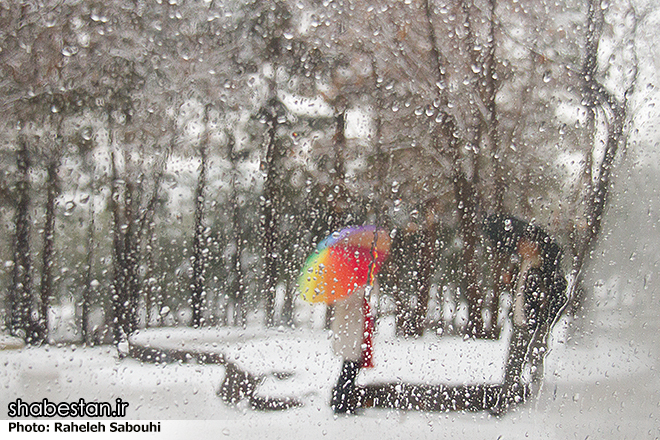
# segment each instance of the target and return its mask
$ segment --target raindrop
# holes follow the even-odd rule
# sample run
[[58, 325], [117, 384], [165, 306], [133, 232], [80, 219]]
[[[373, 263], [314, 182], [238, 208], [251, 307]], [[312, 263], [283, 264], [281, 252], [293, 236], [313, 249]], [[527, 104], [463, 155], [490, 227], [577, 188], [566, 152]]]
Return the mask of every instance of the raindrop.
[[398, 193], [400, 185], [400, 183], [396, 180], [392, 182], [392, 186], [391, 191], [394, 193]]
[[549, 70], [548, 70], [544, 73], [543, 78], [543, 82], [546, 83], [550, 82], [552, 79], [552, 72]]
[[87, 127], [82, 130], [81, 135], [82, 138], [87, 141], [91, 140], [93, 135], [93, 131], [91, 127]]
[[66, 57], [70, 57], [75, 55], [78, 53], [79, 49], [78, 47], [74, 46], [65, 46], [62, 50], [62, 55]]
[[480, 65], [476, 64], [472, 64], [471, 67], [471, 71], [472, 69], [473, 73], [477, 74], [481, 73], [482, 69]]
[[65, 204], [65, 207], [64, 216], [68, 217], [72, 215], [74, 210], [76, 206], [75, 202], [71, 201], [67, 201]]

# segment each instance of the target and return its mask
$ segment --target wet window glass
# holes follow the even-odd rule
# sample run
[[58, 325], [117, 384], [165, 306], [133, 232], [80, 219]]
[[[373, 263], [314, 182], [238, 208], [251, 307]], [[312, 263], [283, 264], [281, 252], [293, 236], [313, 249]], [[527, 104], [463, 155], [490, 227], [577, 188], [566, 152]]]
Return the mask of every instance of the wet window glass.
[[408, 437], [569, 438], [659, 438], [658, 322], [659, 201], [657, 63], [660, 7], [647, 0], [399, 0], [377, 1], [9, 0], [0, 2], [0, 278], [1, 418], [9, 435], [74, 432], [179, 435], [192, 431], [232, 438]]

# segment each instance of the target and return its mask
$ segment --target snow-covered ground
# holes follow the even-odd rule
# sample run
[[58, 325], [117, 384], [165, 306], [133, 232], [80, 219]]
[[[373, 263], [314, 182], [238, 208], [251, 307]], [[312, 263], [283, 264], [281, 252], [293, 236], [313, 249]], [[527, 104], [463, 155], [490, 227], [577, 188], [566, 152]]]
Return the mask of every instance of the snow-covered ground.
[[[180, 329], [152, 337], [153, 344], [169, 341], [173, 344], [221, 351], [234, 361], [264, 373], [299, 366], [291, 378], [280, 382], [267, 374], [261, 392], [282, 392], [283, 388], [304, 400], [304, 406], [283, 411], [261, 412], [252, 410], [245, 404], [229, 407], [215, 394], [224, 376], [224, 367], [215, 365], [142, 363], [130, 358], [120, 359], [115, 347], [84, 348], [69, 346], [0, 350], [0, 407], [4, 408], [17, 398], [30, 402], [46, 398], [53, 402], [85, 400], [111, 401], [120, 398], [129, 403], [127, 420], [163, 420], [160, 434], [138, 434], [134, 438], [217, 438], [262, 439], [370, 438], [387, 439], [414, 438], [524, 439], [586, 439], [660, 438], [660, 378], [655, 374], [659, 366], [656, 347], [625, 339], [620, 331], [594, 323], [588, 335], [565, 340], [560, 327], [555, 333], [551, 351], [546, 361], [546, 381], [538, 400], [526, 404], [498, 419], [486, 413], [429, 413], [410, 411], [367, 409], [360, 416], [335, 417], [328, 406], [330, 389], [339, 371], [339, 362], [330, 352], [327, 334], [313, 331], [275, 331], [263, 339], [261, 330], [252, 329], [228, 343], [205, 340], [194, 335], [182, 336]], [[430, 337], [414, 341], [397, 341], [377, 335], [375, 348], [377, 368], [361, 373], [360, 382], [400, 380], [433, 383], [490, 383], [499, 381], [505, 351], [503, 343]], [[44, 437], [40, 435], [18, 434], [15, 438]], [[603, 324], [617, 321], [605, 318]]]

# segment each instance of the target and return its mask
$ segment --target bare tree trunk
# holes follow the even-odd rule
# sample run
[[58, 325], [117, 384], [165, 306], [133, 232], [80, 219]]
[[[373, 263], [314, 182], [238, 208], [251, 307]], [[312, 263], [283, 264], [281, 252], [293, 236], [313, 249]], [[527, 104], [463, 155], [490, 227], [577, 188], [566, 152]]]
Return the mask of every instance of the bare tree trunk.
[[200, 159], [201, 161], [197, 187], [195, 193], [194, 235], [193, 242], [192, 267], [193, 271], [191, 306], [192, 306], [192, 326], [196, 328], [202, 326], [204, 322], [203, 315], [205, 300], [205, 291], [204, 287], [205, 269], [206, 260], [205, 255], [206, 244], [203, 220], [204, 211], [207, 163], [208, 133], [208, 117], [209, 107], [206, 105], [204, 117], [204, 137], [200, 145]]
[[232, 226], [232, 235], [231, 239], [234, 243], [235, 249], [230, 260], [230, 268], [234, 271], [232, 281], [232, 285], [229, 287], [231, 292], [231, 297], [234, 303], [233, 317], [226, 316], [225, 320], [233, 323], [238, 326], [243, 327], [247, 326], [247, 306], [244, 288], [244, 277], [241, 259], [243, 244], [242, 226], [240, 222], [240, 209], [237, 185], [238, 173], [238, 156], [235, 150], [235, 140], [233, 135], [228, 133], [227, 155], [231, 165], [230, 197]]
[[138, 271], [139, 257], [139, 238], [136, 230], [135, 213], [135, 195], [136, 191], [135, 184], [131, 179], [128, 171], [125, 171], [124, 212], [124, 223], [121, 229], [124, 253], [123, 263], [124, 261], [123, 271], [125, 275], [125, 290], [124, 294], [127, 306], [125, 310], [126, 317], [125, 328], [125, 334], [130, 335], [138, 326], [138, 308], [140, 287]]
[[[113, 338], [115, 344], [127, 338], [137, 326], [137, 301], [139, 286], [137, 271], [137, 255], [135, 238], [133, 209], [134, 203], [134, 186], [127, 176], [119, 180], [113, 151], [111, 155], [111, 167], [112, 183], [110, 207], [113, 221], [113, 272], [112, 295]], [[120, 186], [123, 180], [123, 212], [120, 203], [122, 196]]]
[[[489, 116], [487, 131], [487, 135], [493, 168], [494, 189], [490, 196], [492, 203], [491, 209], [495, 213], [504, 213], [504, 195], [506, 187], [502, 153], [500, 146], [499, 123], [496, 101], [498, 86], [496, 78], [496, 70], [497, 64], [496, 53], [497, 41], [495, 16], [496, 17], [497, 0], [489, 0], [489, 40], [484, 69], [484, 88], [483, 92], [485, 104]], [[499, 307], [500, 300], [504, 287], [501, 276], [505, 263], [504, 257], [496, 252], [493, 256], [493, 295], [490, 305], [491, 318], [489, 327], [486, 332], [488, 337], [494, 339], [498, 338], [501, 330], [498, 326], [500, 308]]]
[[262, 226], [264, 241], [264, 279], [263, 289], [265, 297], [266, 325], [270, 327], [274, 325], [276, 286], [278, 279], [278, 268], [277, 264], [278, 254], [278, 242], [277, 219], [279, 203], [279, 158], [281, 154], [278, 150], [277, 133], [278, 124], [279, 102], [274, 96], [269, 102], [265, 111], [266, 115], [266, 155], [265, 162], [262, 166], [266, 172], [264, 187], [263, 216]]
[[[595, 176], [591, 175], [591, 166], [584, 170], [589, 180], [586, 204], [586, 230], [583, 235], [576, 231], [575, 257], [573, 263], [573, 272], [576, 277], [573, 287], [574, 294], [570, 296], [569, 310], [576, 315], [585, 299], [582, 287], [582, 270], [602, 231], [602, 221], [607, 206], [613, 168], [619, 148], [626, 142], [625, 123], [627, 117], [628, 97], [632, 94], [635, 84], [634, 76], [621, 102], [597, 81], [598, 70], [597, 61], [603, 21], [601, 0], [589, 0], [587, 16], [587, 32], [585, 48], [585, 59], [583, 67], [583, 93], [586, 103], [589, 128], [595, 134], [592, 138], [592, 149], [588, 155], [593, 158], [593, 150], [598, 140], [595, 135], [596, 130], [595, 121], [600, 109], [607, 120], [607, 136], [604, 153], [601, 159]], [[636, 27], [636, 16], [632, 26]], [[633, 65], [636, 74], [637, 66]]]
[[274, 169], [276, 165], [274, 162], [276, 146], [276, 136], [277, 124], [276, 115], [270, 113], [267, 123], [267, 141], [266, 166], [268, 170], [266, 176], [266, 180], [264, 189], [263, 216], [264, 250], [264, 283], [263, 287], [265, 296], [266, 324], [269, 327], [274, 325], [274, 321], [277, 273], [275, 256], [276, 248], [276, 213], [275, 200], [276, 184], [274, 181]]
[[[157, 238], [155, 234], [155, 226], [154, 222], [155, 212], [158, 203], [161, 185], [166, 165], [174, 144], [173, 139], [158, 168], [155, 172], [153, 189], [150, 197], [135, 222], [135, 229], [133, 241], [134, 269], [134, 303], [137, 310], [141, 296], [144, 295], [146, 311], [146, 326], [149, 326], [150, 314], [155, 304], [159, 311], [162, 304], [162, 296], [155, 293], [160, 289], [156, 286], [154, 270], [154, 249], [157, 245]], [[144, 281], [141, 281], [137, 271], [142, 261], [144, 251], [146, 262]], [[157, 314], [157, 325], [160, 325], [160, 314]]]
[[[478, 281], [478, 270], [476, 258], [476, 248], [478, 241], [478, 227], [476, 215], [477, 197], [476, 187], [461, 168], [459, 135], [452, 116], [446, 113], [442, 117], [440, 130], [435, 130], [435, 148], [439, 151], [449, 151], [455, 167], [453, 176], [454, 192], [460, 219], [460, 234], [463, 240], [463, 257], [464, 271], [463, 289], [466, 294], [468, 305], [468, 323], [466, 331], [473, 337], [480, 337], [484, 335], [484, 328], [481, 308], [483, 300]], [[425, 0], [424, 5], [428, 26], [431, 59], [438, 76], [438, 84], [445, 84], [442, 56], [435, 33], [434, 19], [429, 0]], [[440, 95], [441, 107], [443, 108], [447, 100], [446, 96]], [[447, 150], [443, 147], [449, 143]]]
[[417, 302], [413, 314], [413, 334], [418, 337], [423, 335], [425, 328], [428, 311], [428, 303], [430, 298], [431, 278], [433, 274], [434, 246], [434, 231], [430, 229], [431, 225], [427, 225], [420, 230], [421, 240], [421, 248], [417, 250], [417, 256], [418, 260], [417, 269], [418, 274], [416, 286]]
[[155, 308], [156, 312], [155, 317], [156, 321], [155, 326], [160, 326], [160, 315], [158, 311], [160, 310], [160, 302], [157, 296], [157, 290], [156, 275], [154, 268], [154, 250], [157, 246], [157, 242], [155, 232], [155, 225], [153, 221], [148, 221], [146, 232], [147, 233], [145, 255], [146, 265], [145, 278], [146, 280], [145, 297], [146, 319], [145, 326], [148, 327], [152, 326], [151, 321], [152, 312]]
[[43, 264], [40, 291], [40, 307], [39, 320], [37, 325], [39, 342], [46, 342], [48, 337], [48, 312], [51, 301], [54, 296], [53, 286], [54, 246], [55, 220], [55, 204], [58, 193], [58, 178], [59, 160], [52, 157], [47, 166], [47, 176], [46, 181], [47, 193], [45, 215], [45, 222], [43, 232], [43, 249], [42, 260]]
[[389, 170], [388, 156], [383, 149], [382, 130], [382, 121], [381, 112], [384, 106], [384, 102], [383, 93], [379, 79], [378, 66], [374, 54], [370, 53], [371, 64], [372, 68], [375, 107], [374, 134], [373, 140], [375, 147], [375, 162], [374, 167], [375, 195], [374, 208], [377, 220], [377, 225], [382, 226], [383, 221], [387, 207], [386, 199], [387, 201], [388, 188], [386, 187]]
[[82, 154], [83, 169], [89, 173], [89, 184], [88, 188], [89, 194], [89, 216], [87, 228], [87, 235], [85, 265], [84, 284], [82, 289], [81, 308], [81, 339], [84, 344], [93, 344], [100, 341], [93, 340], [90, 331], [90, 312], [94, 289], [93, 282], [93, 267], [95, 239], [95, 197], [96, 193], [95, 174], [95, 167], [93, 163], [93, 154], [90, 148], [90, 150]]
[[24, 136], [20, 135], [18, 141], [17, 167], [19, 179], [17, 183], [18, 195], [16, 205], [15, 226], [14, 259], [12, 282], [8, 297], [8, 306], [9, 312], [8, 327], [11, 334], [22, 338], [28, 343], [35, 342], [34, 330], [31, 316], [33, 299], [32, 294], [32, 262], [30, 248], [30, 218], [29, 214], [30, 200], [30, 182], [29, 178], [30, 162], [27, 141]]
[[120, 183], [117, 171], [114, 152], [111, 153], [111, 183], [110, 208], [112, 215], [113, 257], [113, 276], [111, 292], [113, 343], [119, 343], [127, 336], [126, 329], [126, 312], [125, 283], [126, 275], [124, 271], [125, 265], [125, 253], [123, 235], [121, 231], [123, 224], [119, 203], [121, 195], [120, 192]]
[[587, 111], [586, 127], [589, 134], [589, 143], [590, 147], [583, 171], [583, 178], [586, 184], [587, 204], [586, 218], [587, 226], [587, 231], [574, 231], [581, 236], [576, 237], [575, 250], [575, 260], [574, 267], [581, 268], [589, 250], [589, 233], [588, 229], [591, 219], [591, 212], [594, 198], [588, 196], [594, 192], [592, 175], [593, 167], [593, 147], [596, 143], [596, 121], [598, 112], [597, 101], [597, 91], [598, 85], [596, 77], [598, 68], [597, 62], [599, 41], [602, 31], [602, 24], [603, 18], [599, 0], [588, 0], [587, 31], [585, 45], [585, 57], [582, 70], [583, 84], [583, 101]]
[[88, 344], [92, 343], [90, 332], [90, 314], [91, 302], [93, 295], [93, 285], [92, 287], [93, 275], [94, 243], [95, 213], [94, 197], [95, 195], [94, 178], [93, 173], [90, 178], [91, 182], [90, 187], [90, 209], [88, 230], [87, 239], [87, 247], [84, 285], [82, 294], [81, 315], [81, 336], [84, 344]]
[[483, 297], [479, 285], [478, 276], [479, 270], [476, 258], [476, 249], [478, 242], [478, 227], [476, 219], [476, 197], [473, 186], [462, 171], [458, 171], [455, 176], [455, 195], [457, 202], [460, 221], [460, 228], [463, 241], [463, 261], [464, 269], [462, 286], [467, 299], [468, 309], [468, 323], [465, 333], [473, 337], [484, 337], [484, 324], [482, 314]]

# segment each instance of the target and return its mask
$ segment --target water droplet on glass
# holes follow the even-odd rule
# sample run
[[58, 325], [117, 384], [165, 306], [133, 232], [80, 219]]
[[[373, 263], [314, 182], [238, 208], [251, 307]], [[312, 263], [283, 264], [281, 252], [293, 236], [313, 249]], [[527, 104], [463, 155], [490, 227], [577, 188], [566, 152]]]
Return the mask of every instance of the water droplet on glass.
[[74, 210], [76, 206], [75, 202], [71, 201], [67, 201], [65, 204], [65, 208], [64, 215], [67, 216], [67, 217], [72, 215]]
[[92, 139], [93, 133], [93, 131], [91, 127], [87, 127], [83, 129], [81, 133], [81, 136], [83, 139], [88, 141]]
[[62, 55], [66, 57], [70, 57], [75, 55], [77, 54], [79, 50], [78, 47], [74, 46], [65, 46], [62, 51]]

